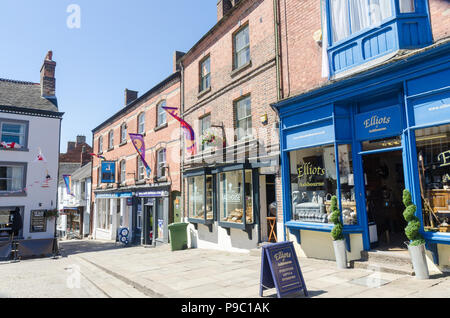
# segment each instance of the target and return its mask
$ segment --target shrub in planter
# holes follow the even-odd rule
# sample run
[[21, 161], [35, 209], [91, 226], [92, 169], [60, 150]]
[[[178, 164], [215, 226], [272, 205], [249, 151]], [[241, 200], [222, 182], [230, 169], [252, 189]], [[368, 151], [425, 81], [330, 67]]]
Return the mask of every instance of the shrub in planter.
[[410, 242], [408, 246], [412, 261], [416, 277], [416, 278], [421, 279], [429, 279], [429, 274], [425, 254], [425, 241], [423, 237], [420, 233], [420, 229], [421, 225], [420, 221], [415, 214], [417, 208], [412, 202], [411, 195], [409, 191], [405, 189], [403, 193], [403, 203], [406, 208], [404, 211], [403, 215], [408, 224], [405, 229], [405, 233]]
[[331, 211], [331, 215], [330, 220], [334, 225], [334, 226], [331, 232], [331, 235], [333, 239], [333, 245], [335, 253], [338, 268], [344, 269], [347, 268], [347, 262], [345, 242], [343, 232], [343, 225], [340, 218], [341, 213], [338, 207], [337, 197], [333, 196], [331, 199], [331, 205], [330, 207]]

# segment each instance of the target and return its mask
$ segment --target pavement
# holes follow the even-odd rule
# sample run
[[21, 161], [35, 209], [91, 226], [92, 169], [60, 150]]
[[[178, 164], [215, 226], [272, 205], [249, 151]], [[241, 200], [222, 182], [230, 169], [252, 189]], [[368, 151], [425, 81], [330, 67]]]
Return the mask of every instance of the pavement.
[[[15, 263], [0, 263], [0, 297], [81, 298], [252, 298], [261, 299], [259, 294], [261, 255], [259, 250], [254, 250], [249, 253], [239, 253], [201, 249], [192, 249], [171, 252], [169, 245], [153, 247], [122, 247], [113, 243], [85, 240], [78, 240], [60, 242], [62, 256], [57, 259], [46, 258], [42, 259], [25, 260]], [[429, 298], [450, 298], [450, 275], [432, 275], [429, 280], [418, 280], [411, 276], [387, 273], [358, 268], [342, 270], [337, 269], [335, 262], [304, 258], [298, 258], [310, 298]], [[276, 290], [265, 290], [262, 298], [276, 298]], [[304, 294], [291, 296], [297, 298], [305, 298]]]

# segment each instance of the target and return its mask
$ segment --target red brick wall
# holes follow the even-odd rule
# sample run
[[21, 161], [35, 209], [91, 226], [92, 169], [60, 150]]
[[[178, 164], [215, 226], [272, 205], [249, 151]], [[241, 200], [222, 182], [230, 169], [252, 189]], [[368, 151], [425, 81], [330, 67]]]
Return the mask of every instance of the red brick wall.
[[450, 36], [450, 1], [446, 0], [429, 0], [429, 4], [431, 19], [432, 28], [433, 36], [434, 41], [437, 41], [442, 38]]
[[[162, 148], [166, 148], [166, 162], [168, 166], [168, 170], [167, 175], [172, 184], [172, 191], [181, 191], [180, 184], [180, 146], [179, 142], [180, 132], [180, 124], [167, 113], [167, 127], [155, 131], [157, 124], [157, 106], [161, 100], [166, 100], [166, 106], [180, 108], [180, 80], [178, 79], [168, 84], [158, 92], [139, 102], [136, 107], [94, 133], [93, 140], [95, 153], [101, 153], [98, 148], [99, 144], [98, 139], [101, 134], [103, 137], [103, 155], [108, 160], [113, 160], [117, 161], [117, 165], [116, 170], [119, 171], [119, 161], [126, 159], [126, 185], [131, 186], [135, 184], [137, 177], [137, 153], [128, 135], [126, 144], [120, 146], [120, 127], [125, 121], [127, 125], [127, 133], [137, 133], [138, 124], [137, 119], [138, 115], [145, 111], [145, 129], [146, 133], [144, 138], [147, 150], [146, 153], [146, 160], [152, 170], [151, 178], [146, 183], [153, 183], [153, 178], [156, 174], [156, 151]], [[93, 190], [97, 188], [98, 169], [100, 165], [100, 160], [94, 157], [93, 166]], [[114, 132], [114, 149], [108, 151], [108, 132], [112, 129]], [[101, 186], [105, 188], [106, 184]]]
[[[278, 150], [279, 144], [277, 123], [279, 119], [269, 104], [277, 102], [277, 87], [276, 76], [273, 1], [255, 0], [257, 1], [246, 1], [236, 7], [231, 15], [222, 21], [192, 49], [188, 52], [183, 61], [185, 101], [184, 108], [184, 119], [193, 126], [197, 137], [197, 143], [200, 147], [199, 118], [207, 114], [211, 114], [211, 124], [216, 125], [223, 124], [226, 131], [227, 146], [235, 144], [234, 130], [235, 126], [234, 102], [246, 95], [251, 95], [252, 126], [255, 130], [254, 137], [262, 141], [268, 151], [272, 148]], [[247, 22], [249, 27], [251, 66], [238, 73], [233, 72], [233, 34]], [[199, 63], [208, 54], [210, 55], [211, 75], [211, 90], [205, 94], [199, 95]], [[279, 195], [278, 205], [281, 217], [282, 213], [281, 190], [281, 177], [277, 176]], [[267, 114], [268, 124], [262, 124], [260, 117]]]

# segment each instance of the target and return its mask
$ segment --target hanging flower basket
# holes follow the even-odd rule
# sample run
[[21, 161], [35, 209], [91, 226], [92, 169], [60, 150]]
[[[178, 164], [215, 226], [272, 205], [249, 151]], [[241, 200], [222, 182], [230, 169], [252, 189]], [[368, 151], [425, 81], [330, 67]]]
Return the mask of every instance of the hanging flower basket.
[[46, 210], [45, 213], [45, 217], [48, 218], [52, 218], [57, 217], [58, 213], [58, 210], [56, 209], [52, 209], [54, 210]]
[[206, 131], [202, 136], [201, 141], [202, 145], [211, 146], [209, 147], [214, 147], [218, 148], [222, 146], [222, 138], [217, 135], [212, 131]]

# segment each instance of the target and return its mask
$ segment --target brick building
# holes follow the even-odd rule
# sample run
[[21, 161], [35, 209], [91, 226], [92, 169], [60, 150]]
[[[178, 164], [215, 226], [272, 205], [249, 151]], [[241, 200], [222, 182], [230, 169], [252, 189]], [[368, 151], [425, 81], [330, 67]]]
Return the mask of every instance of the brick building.
[[286, 239], [294, 241], [304, 256], [328, 259], [335, 259], [330, 232], [333, 226], [326, 215], [329, 211], [331, 195], [336, 195], [343, 215], [343, 229], [349, 262], [370, 256], [371, 249], [379, 249], [401, 253], [406, 252], [403, 242], [408, 240], [404, 234], [405, 222], [403, 216], [402, 190], [407, 188], [411, 192], [421, 224], [420, 233], [425, 237], [429, 263], [444, 267], [449, 266], [450, 238], [446, 225], [450, 211], [447, 202], [450, 198], [446, 155], [450, 148], [450, 112], [449, 108], [450, 66], [449, 24], [450, 2], [445, 0], [385, 0], [362, 2], [342, 0], [302, 1], [287, 0], [278, 2], [280, 28], [279, 32], [281, 101], [273, 105], [280, 115], [280, 145]]
[[[194, 45], [182, 58], [183, 93], [182, 118], [191, 125], [195, 131], [197, 152], [193, 155], [187, 152], [184, 139], [182, 143], [182, 160], [184, 213], [191, 225], [192, 246], [239, 250], [254, 248], [261, 242], [268, 241], [270, 232], [267, 218], [270, 204], [276, 202], [278, 211], [282, 211], [281, 190], [279, 171], [279, 144], [277, 115], [269, 105], [277, 100], [277, 60], [273, 2], [260, 0], [252, 1], [217, 1], [218, 23]], [[274, 233], [278, 229], [274, 223]]]
[[[114, 240], [119, 227], [127, 227], [130, 231], [130, 242], [148, 244], [153, 236], [157, 241], [168, 242], [167, 224], [179, 220], [180, 196], [180, 123], [170, 116], [162, 107], [166, 106], [180, 108], [180, 73], [177, 60], [182, 53], [176, 52], [174, 56], [174, 73], [139, 97], [137, 92], [125, 89], [125, 106], [93, 130], [93, 142], [95, 154], [103, 156], [105, 160], [94, 157], [93, 162], [92, 182], [94, 207], [93, 237], [99, 239]], [[152, 171], [148, 176], [145, 167], [130, 139], [129, 133], [142, 134], [145, 144], [145, 159]], [[113, 169], [112, 180], [105, 180], [101, 166]]]

